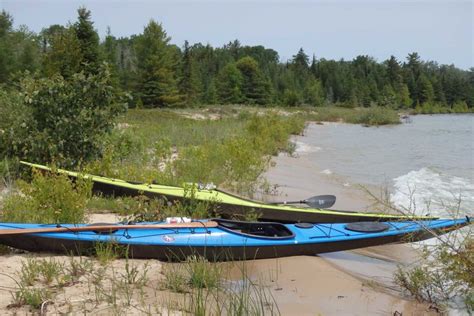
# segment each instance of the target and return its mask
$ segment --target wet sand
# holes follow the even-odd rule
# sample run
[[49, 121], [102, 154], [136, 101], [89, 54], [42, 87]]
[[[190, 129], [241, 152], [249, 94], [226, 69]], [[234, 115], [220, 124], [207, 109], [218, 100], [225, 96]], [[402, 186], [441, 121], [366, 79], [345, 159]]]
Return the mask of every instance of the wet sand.
[[[293, 257], [252, 262], [249, 271], [253, 278], [258, 278], [273, 272], [272, 293], [283, 315], [393, 315], [397, 312], [407, 315], [424, 315], [433, 313], [426, 304], [421, 304], [403, 297], [393, 282], [393, 275], [399, 263], [410, 263], [419, 259], [413, 247], [399, 244], [374, 247], [353, 251], [331, 253], [318, 256]], [[273, 159], [273, 165], [264, 176], [273, 185], [278, 187], [279, 195], [266, 198], [270, 200], [296, 200], [322, 194], [333, 194], [337, 196], [337, 202], [332, 208], [350, 210], [370, 210], [374, 202], [360, 186], [349, 182], [344, 178], [325, 172], [324, 166], [314, 167], [302, 151], [292, 157], [286, 154], [281, 154]], [[381, 191], [379, 187], [365, 187], [375, 194]], [[296, 136], [293, 141], [304, 142], [304, 136]]]

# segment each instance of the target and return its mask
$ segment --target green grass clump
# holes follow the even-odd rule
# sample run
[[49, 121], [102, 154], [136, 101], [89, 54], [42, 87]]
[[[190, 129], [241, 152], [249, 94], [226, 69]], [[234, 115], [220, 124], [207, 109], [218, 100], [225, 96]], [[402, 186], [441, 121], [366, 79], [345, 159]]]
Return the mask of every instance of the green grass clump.
[[192, 288], [217, 288], [219, 284], [222, 274], [222, 268], [220, 264], [216, 263], [211, 263], [205, 259], [198, 256], [194, 256], [187, 259], [185, 266], [187, 267], [189, 275], [189, 283]]
[[182, 293], [191, 291], [191, 289], [202, 288], [211, 289], [218, 288], [222, 279], [224, 270], [222, 264], [213, 262], [211, 262], [200, 256], [190, 256], [185, 262], [179, 263], [169, 263], [163, 267], [164, 283], [164, 288], [169, 289], [175, 292]]
[[2, 221], [9, 222], [28, 222], [51, 223], [77, 223], [84, 222], [85, 218], [85, 206], [91, 195], [91, 189], [92, 183], [83, 179], [78, 179], [74, 182], [70, 181], [67, 176], [53, 173], [49, 174], [43, 174], [39, 172], [34, 172], [32, 182], [28, 183], [21, 180], [17, 181], [18, 191], [6, 197], [3, 203], [3, 210], [1, 214]]
[[48, 300], [52, 296], [51, 292], [47, 289], [21, 287], [18, 291], [14, 293], [13, 297], [13, 301], [10, 307], [19, 307], [25, 305], [27, 305], [34, 309], [40, 309], [43, 303]]
[[104, 266], [110, 263], [114, 260], [127, 255], [128, 249], [122, 246], [115, 242], [96, 242], [94, 249], [94, 253], [96, 257], [100, 264]]
[[338, 107], [319, 107], [314, 110], [305, 109], [309, 111], [308, 116], [311, 120], [319, 121], [342, 122], [355, 124], [374, 125], [400, 124], [400, 121], [397, 112], [392, 109], [385, 107], [355, 108], [354, 109]]
[[355, 119], [352, 123], [364, 124], [372, 126], [384, 125], [393, 124], [399, 124], [400, 120], [398, 114], [393, 110], [388, 108], [380, 107], [370, 107], [372, 108], [362, 109], [359, 114]]

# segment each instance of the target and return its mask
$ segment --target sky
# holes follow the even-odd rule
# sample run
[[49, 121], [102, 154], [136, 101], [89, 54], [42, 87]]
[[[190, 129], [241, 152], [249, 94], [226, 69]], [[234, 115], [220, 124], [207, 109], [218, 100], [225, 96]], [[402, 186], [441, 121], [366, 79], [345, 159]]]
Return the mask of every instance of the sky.
[[109, 25], [114, 36], [122, 37], [140, 33], [151, 18], [160, 22], [171, 38], [171, 42], [181, 47], [187, 39], [191, 44], [199, 42], [217, 47], [237, 38], [244, 45], [260, 45], [277, 50], [282, 61], [289, 59], [302, 47], [308, 55], [315, 54], [317, 58], [350, 60], [359, 55], [369, 55], [382, 62], [392, 55], [403, 61], [410, 52], [418, 52], [423, 60], [434, 60], [441, 64], [453, 64], [462, 69], [474, 68], [473, 1], [455, 0], [380, 0], [376, 1], [344, 0], [311, 1], [307, 0], [246, 0], [242, 1], [228, 0], [201, 0], [197, 1], [183, 0], [166, 1], [74, 0], [0, 0], [0, 8], [10, 13], [14, 19], [14, 26], [27, 25], [30, 30], [38, 32], [43, 28], [53, 24], [65, 24], [76, 21], [78, 7], [85, 6], [92, 11], [92, 20], [102, 39]]

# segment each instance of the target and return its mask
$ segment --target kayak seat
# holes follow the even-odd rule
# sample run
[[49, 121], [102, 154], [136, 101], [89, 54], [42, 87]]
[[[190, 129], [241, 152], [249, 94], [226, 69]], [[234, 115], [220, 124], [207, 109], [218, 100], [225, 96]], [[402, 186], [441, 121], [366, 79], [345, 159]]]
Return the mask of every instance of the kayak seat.
[[93, 230], [93, 232], [97, 234], [104, 235], [113, 234], [119, 230], [117, 229], [113, 229], [115, 228], [113, 227], [118, 225], [115, 223], [92, 223], [85, 226], [95, 227], [93, 226], [111, 226], [111, 229], [106, 231], [103, 230], [99, 231]]

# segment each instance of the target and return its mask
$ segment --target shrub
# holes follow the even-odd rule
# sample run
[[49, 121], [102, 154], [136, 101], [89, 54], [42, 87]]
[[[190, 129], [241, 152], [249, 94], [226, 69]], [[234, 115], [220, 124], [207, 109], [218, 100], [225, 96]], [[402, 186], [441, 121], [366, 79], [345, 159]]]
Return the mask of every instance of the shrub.
[[108, 133], [113, 126], [113, 118], [126, 108], [125, 103], [117, 101], [117, 94], [112, 85], [111, 76], [106, 66], [102, 66], [96, 75], [74, 74], [67, 80], [58, 74], [50, 78], [36, 79], [30, 76], [25, 77], [20, 83], [20, 92], [11, 92], [10, 101], [5, 102], [5, 96], [0, 97], [2, 101], [1, 111], [6, 114], [0, 122], [0, 140], [2, 153], [34, 161], [45, 162], [56, 161], [62, 165], [73, 166], [84, 160], [89, 160], [99, 156], [104, 134]]
[[360, 114], [355, 118], [355, 122], [351, 122], [354, 123], [364, 124], [371, 125], [377, 125], [396, 124], [400, 123], [399, 117], [395, 111], [391, 109], [382, 107], [373, 107], [361, 110]]
[[[474, 295], [474, 240], [470, 236], [472, 232], [468, 231], [466, 235], [460, 234], [449, 240], [440, 242], [441, 244], [434, 246], [428, 246], [423, 249], [423, 260], [414, 266], [410, 267], [400, 267], [395, 274], [395, 282], [410, 295], [420, 301], [426, 301], [441, 308], [448, 306], [465, 309], [471, 314], [474, 310], [474, 303], [473, 299]], [[460, 307], [458, 302], [462, 303]]]
[[19, 192], [13, 193], [5, 198], [3, 209], [1, 216], [3, 221], [16, 222], [66, 223], [79, 223], [85, 221], [85, 206], [91, 195], [92, 182], [79, 178], [73, 183], [66, 175], [48, 174], [43, 174], [35, 171], [31, 184], [21, 180], [17, 181]]
[[456, 113], [467, 113], [469, 110], [466, 102], [464, 101], [459, 101], [455, 103], [452, 108], [452, 111]]

